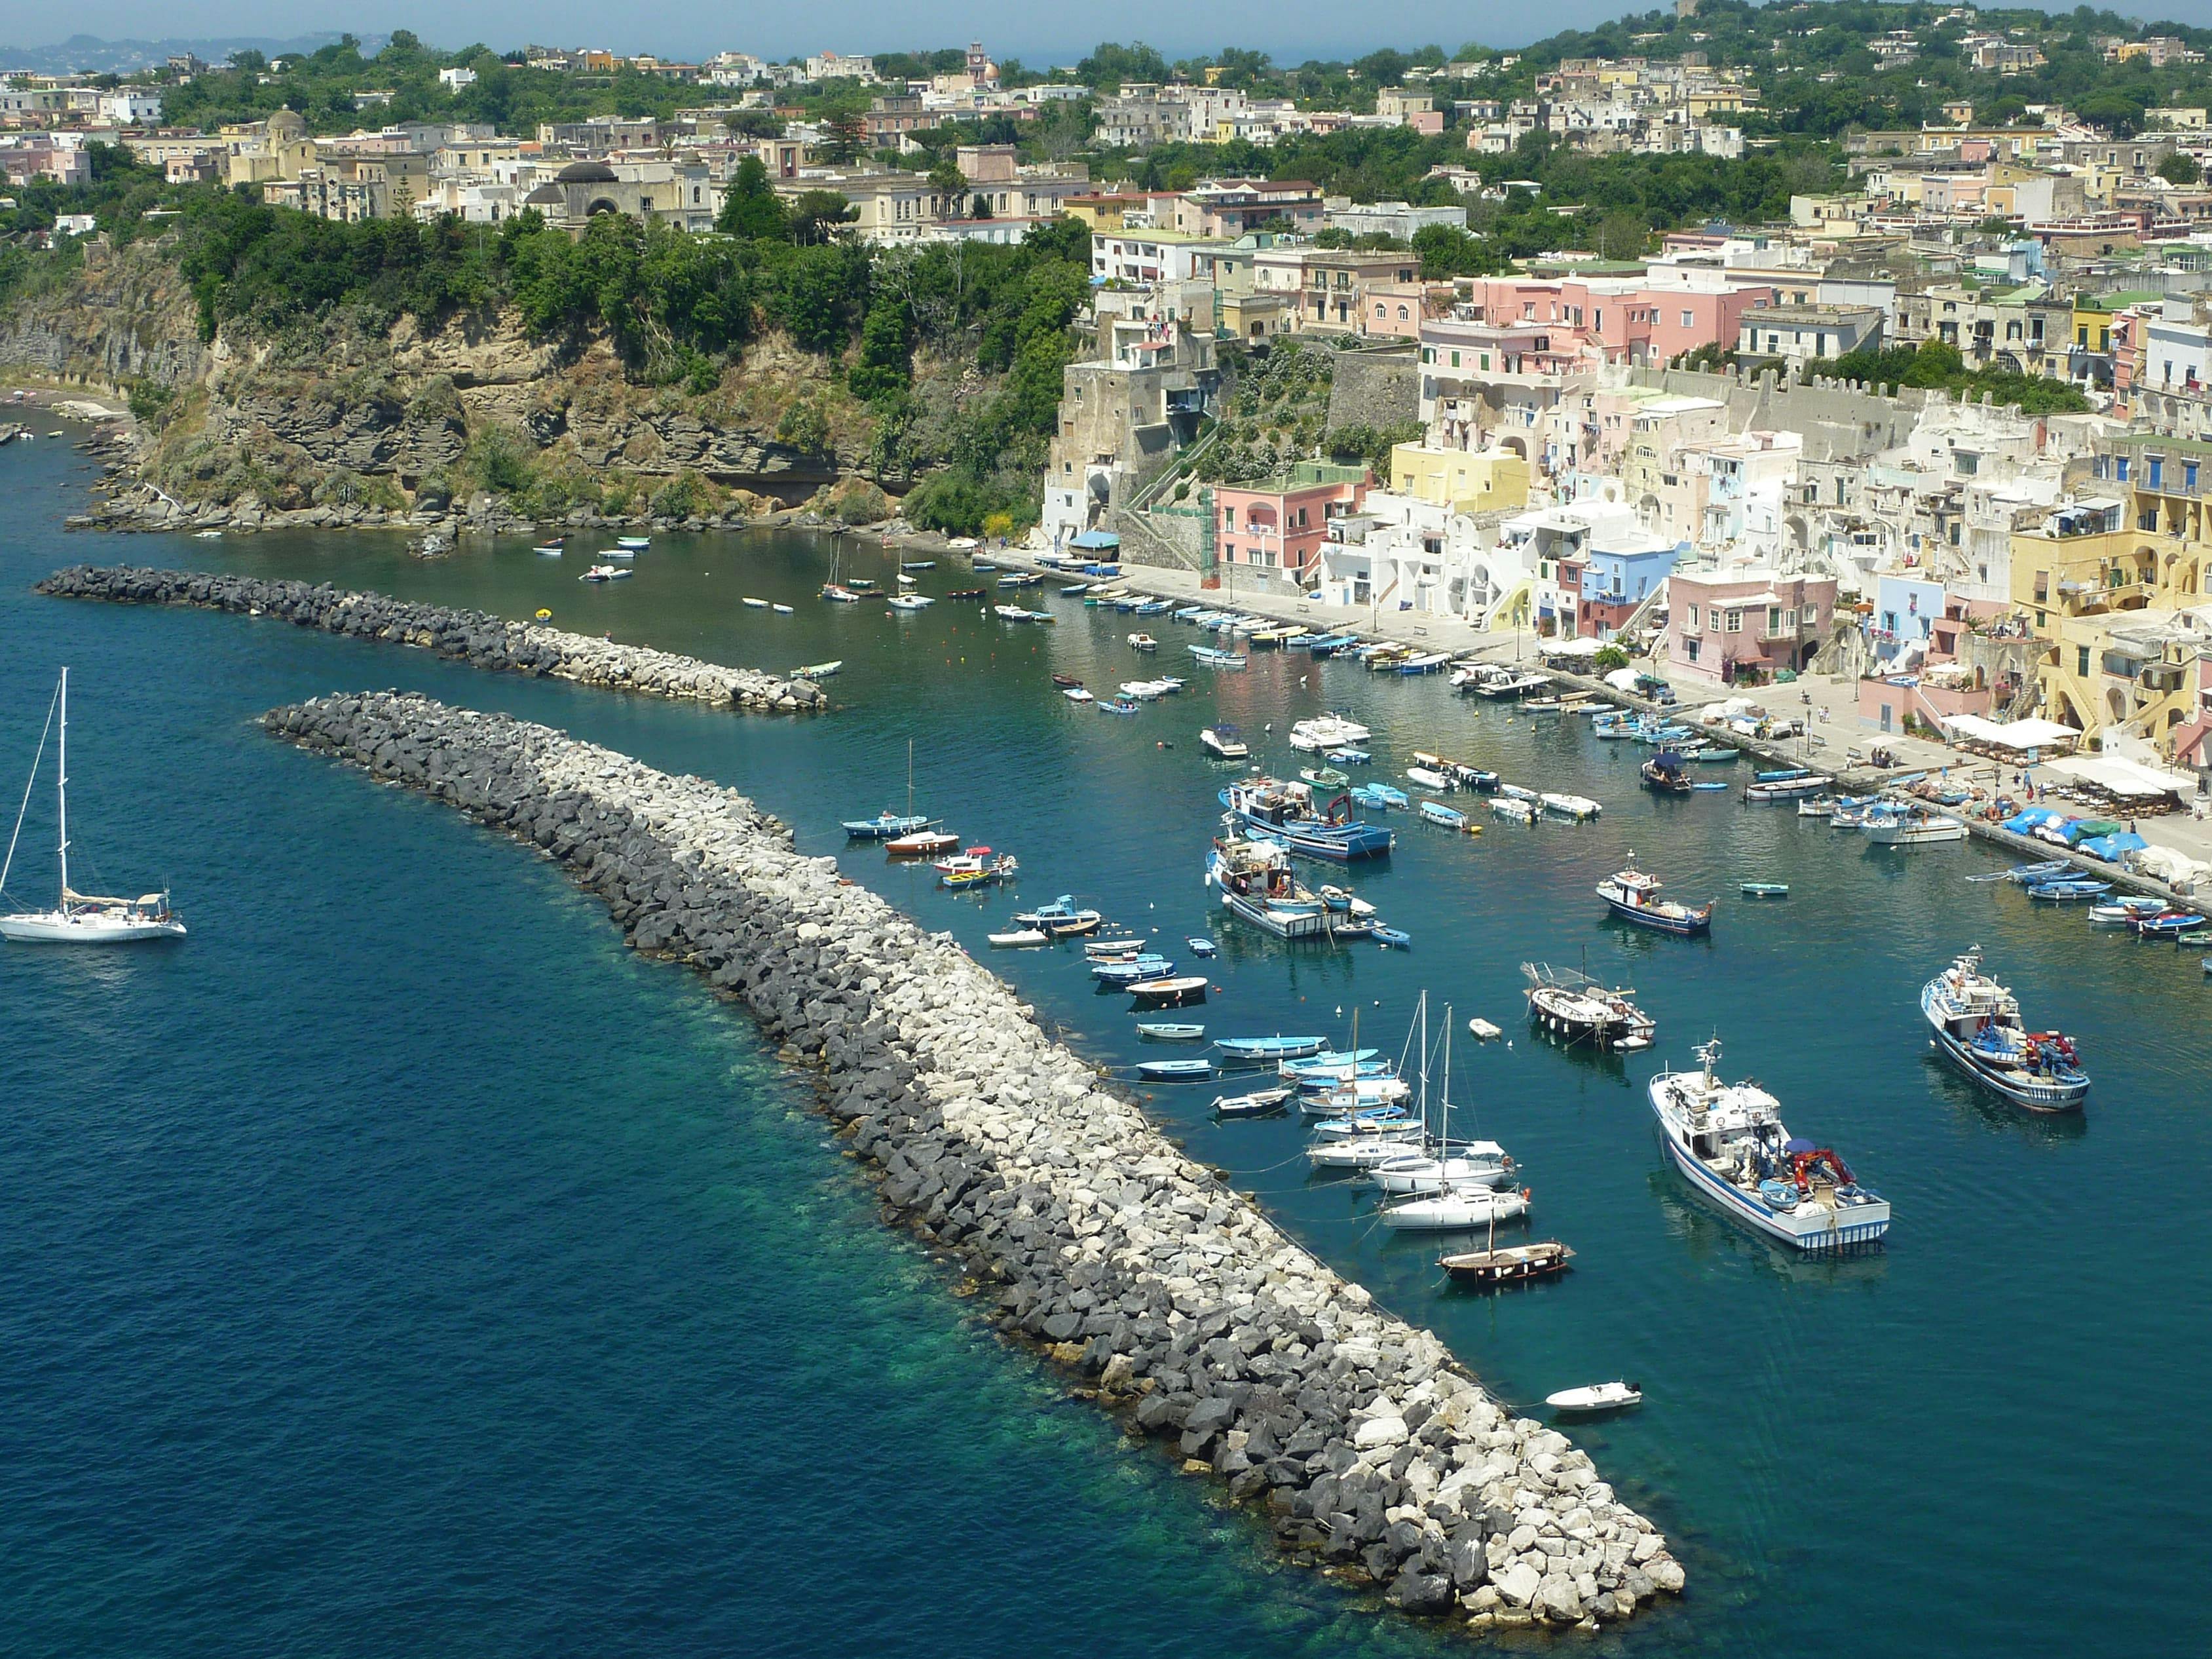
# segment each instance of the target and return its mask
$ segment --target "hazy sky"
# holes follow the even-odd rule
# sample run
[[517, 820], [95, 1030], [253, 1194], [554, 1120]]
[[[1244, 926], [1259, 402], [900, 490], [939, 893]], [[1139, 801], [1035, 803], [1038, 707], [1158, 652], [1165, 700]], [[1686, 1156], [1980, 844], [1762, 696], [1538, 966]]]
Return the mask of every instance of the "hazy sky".
[[[24, 0], [0, 0], [0, 45], [38, 47], [81, 32], [107, 39], [296, 34], [316, 30], [411, 28], [432, 44], [452, 48], [477, 40], [498, 51], [537, 41], [690, 58], [727, 47], [781, 58], [822, 49], [871, 52], [983, 40], [993, 52], [1036, 64], [1071, 61], [1100, 39], [1144, 40], [1175, 57], [1232, 45], [1258, 47], [1286, 62], [1434, 41], [1449, 52], [1470, 40], [1510, 46], [1565, 27], [1649, 9], [1657, 0], [1553, 0], [1548, 3], [1489, 0], [1372, 0], [1356, 7], [1316, 0], [1231, 0], [1203, 7], [1183, 0], [1121, 0], [1109, 6], [1038, 5], [1032, 0], [950, 0], [920, 6], [879, 0], [814, 0], [802, 6], [753, 9], [684, 0], [646, 7], [564, 0], [405, 0], [362, 9], [327, 0], [110, 0], [82, 9]], [[2164, 0], [2149, 14], [2193, 23], [2212, 20], [2212, 0]]]

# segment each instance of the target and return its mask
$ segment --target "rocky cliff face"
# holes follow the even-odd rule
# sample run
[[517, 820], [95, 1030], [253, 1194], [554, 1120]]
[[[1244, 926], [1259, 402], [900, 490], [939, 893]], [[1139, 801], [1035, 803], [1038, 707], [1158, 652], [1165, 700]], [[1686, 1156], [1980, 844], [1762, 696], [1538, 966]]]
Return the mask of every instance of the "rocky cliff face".
[[175, 393], [161, 420], [113, 448], [110, 499], [94, 516], [108, 523], [259, 522], [312, 511], [319, 522], [380, 522], [460, 512], [529, 519], [683, 520], [741, 515], [804, 501], [860, 468], [868, 434], [850, 418], [810, 419], [805, 444], [777, 436], [793, 405], [848, 411], [834, 365], [765, 343], [707, 393], [634, 383], [605, 339], [556, 342], [532, 339], [514, 312], [489, 307], [430, 326], [349, 314], [272, 334], [231, 326], [212, 345], [199, 340], [197, 310], [168, 248], [88, 247], [84, 271], [65, 289], [21, 299], [0, 315], [0, 370], [120, 393], [149, 381]]
[[32, 295], [0, 312], [0, 372], [14, 370], [50, 380], [113, 393], [140, 379], [176, 386], [198, 382], [209, 370], [209, 353], [198, 337], [196, 306], [172, 259], [157, 247], [112, 248], [96, 241], [85, 247], [83, 269], [66, 289]]

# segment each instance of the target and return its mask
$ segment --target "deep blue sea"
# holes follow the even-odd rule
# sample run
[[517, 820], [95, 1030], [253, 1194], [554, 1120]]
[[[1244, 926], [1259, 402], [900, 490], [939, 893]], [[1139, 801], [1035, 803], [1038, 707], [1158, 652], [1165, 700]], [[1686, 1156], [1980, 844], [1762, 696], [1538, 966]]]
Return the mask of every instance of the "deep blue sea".
[[[316, 692], [397, 686], [526, 716], [748, 791], [796, 826], [805, 850], [844, 853], [835, 820], [904, 803], [909, 737], [918, 804], [1023, 862], [1022, 902], [1070, 892], [1171, 942], [1205, 927], [1220, 938], [1212, 1031], [1348, 1028], [1395, 1051], [1418, 995], [1498, 1021], [1512, 1040], [1455, 1052], [1455, 1122], [1504, 1142], [1535, 1192], [1534, 1229], [1578, 1251], [1567, 1278], [1494, 1299], [1442, 1287], [1429, 1244], [1379, 1235], [1353, 1189], [1304, 1174], [1295, 1123], [1212, 1125], [1202, 1089], [1156, 1090], [1157, 1113], [1318, 1251], [1449, 1342], [1509, 1401], [1624, 1374], [1647, 1390], [1639, 1414], [1576, 1432], [1608, 1478], [1674, 1536], [1692, 1593], [1598, 1645], [1628, 1654], [2203, 1653], [2212, 1644], [2202, 1404], [2208, 1272], [2188, 1194], [2212, 1157], [2206, 981], [2196, 954], [2106, 935], [1963, 877], [1997, 865], [1977, 847], [1889, 852], [1725, 794], [1655, 802], [1635, 786], [1632, 747], [1349, 666], [1267, 656], [1214, 686], [1187, 664], [1187, 631], [1038, 597], [1059, 625], [1013, 629], [947, 602], [911, 619], [813, 601], [831, 551], [812, 536], [661, 537], [629, 582], [592, 589], [519, 541], [422, 564], [394, 537], [102, 538], [60, 532], [89, 473], [70, 446], [45, 440], [0, 451], [0, 793], [10, 821], [58, 667], [70, 664], [76, 885], [136, 892], [171, 881], [190, 939], [109, 955], [0, 948], [0, 1650], [33, 1654], [768, 1653], [1024, 1656], [1075, 1641], [1110, 1654], [1418, 1655], [1450, 1647], [1276, 1559], [1255, 1527], [984, 1332], [950, 1275], [876, 1222], [866, 1185], [749, 1026], [678, 967], [632, 959], [599, 908], [529, 850], [258, 734], [256, 713]], [[1353, 879], [1415, 942], [1408, 953], [1293, 948], [1216, 926], [1198, 879], [1219, 781], [1194, 741], [1210, 718], [1239, 721], [1282, 765], [1288, 722], [1334, 705], [1374, 724], [1377, 776], [1431, 748], [1604, 801], [1602, 820], [1456, 839], [1402, 818], [1391, 868]], [[472, 670], [265, 620], [40, 600], [35, 579], [78, 559], [191, 564], [381, 588], [772, 668], [842, 657], [831, 717], [769, 721]], [[1887, 1253], [1832, 1265], [1789, 1259], [1701, 1208], [1662, 1165], [1643, 1083], [1717, 1032], [1729, 1076], [1754, 1075], [1898, 1208]], [[1954, 951], [1979, 942], [2037, 1019], [2076, 1034], [2097, 1084], [2081, 1120], [2028, 1119], [1931, 1064], [1913, 998]], [[1662, 1022], [1657, 1055], [1607, 1064], [1551, 1049], [1522, 1023], [1519, 964], [1534, 959], [1629, 980]], [[1125, 998], [1100, 997], [1066, 954], [994, 961], [1087, 1054], [1125, 1066], [1139, 1054]], [[1682, 897], [1723, 896], [1711, 942], [1623, 936], [1589, 891], [1631, 849]], [[845, 868], [981, 952], [1018, 895], [951, 896], [861, 851]], [[1177, 671], [1193, 689], [1127, 721], [1067, 705], [1046, 680], [1054, 668], [1109, 685]], [[34, 793], [9, 893], [51, 897], [51, 770]], [[1739, 901], [1748, 878], [1790, 881], [1786, 902]], [[921, 577], [926, 593], [974, 580], [950, 562]], [[871, 546], [844, 563], [889, 582], [890, 560]], [[1156, 661], [1121, 643], [1139, 625], [1164, 640]]]

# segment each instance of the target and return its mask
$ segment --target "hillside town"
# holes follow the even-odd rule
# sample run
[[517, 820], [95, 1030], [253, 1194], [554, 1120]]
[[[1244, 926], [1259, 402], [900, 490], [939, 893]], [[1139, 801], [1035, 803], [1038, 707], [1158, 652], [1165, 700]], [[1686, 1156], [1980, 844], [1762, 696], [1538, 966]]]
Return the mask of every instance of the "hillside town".
[[[1089, 235], [1090, 270], [1030, 535], [1036, 546], [1097, 546], [1256, 591], [1626, 650], [1674, 682], [1714, 694], [1820, 673], [1853, 676], [1868, 730], [2093, 748], [2163, 778], [2212, 763], [2212, 604], [2203, 592], [2212, 470], [2212, 102], [2038, 101], [2006, 94], [1940, 101], [1910, 126], [1841, 125], [1831, 141], [1786, 137], [1759, 66], [1713, 59], [1693, 0], [1678, 0], [1668, 34], [1618, 56], [1385, 54], [1385, 82], [1340, 74], [1340, 104], [1270, 90], [1296, 79], [1139, 56], [1042, 71], [1000, 65], [980, 41], [922, 64], [828, 50], [786, 64], [732, 50], [692, 64], [554, 47], [438, 66], [435, 89], [356, 88], [348, 131], [329, 101], [202, 127], [166, 124], [164, 111], [216, 70], [188, 56], [130, 77], [14, 75], [0, 84], [0, 158], [9, 187], [86, 185], [108, 148], [180, 185], [212, 186], [322, 219], [500, 226], [526, 216], [580, 238], [603, 216], [712, 238], [747, 175], [828, 238], [881, 251], [1015, 244], [1073, 220]], [[1720, 169], [1766, 165], [1793, 143], [1790, 181], [1769, 215], [1622, 225], [1514, 168], [1687, 158]], [[2032, 81], [2060, 47], [1956, 7], [1931, 30], [1899, 29], [1854, 46], [1889, 73], [1942, 61], [1990, 88]], [[512, 76], [666, 88], [665, 109], [528, 122], [378, 117]], [[1290, 445], [1251, 443], [1261, 367], [1302, 353], [1320, 363], [1328, 422]], [[1297, 166], [1364, 134], [1428, 159], [1399, 199]], [[2166, 34], [2091, 42], [2113, 72], [2202, 78], [2203, 50]], [[1498, 227], [1555, 224], [1557, 246], [1510, 253]], [[32, 240], [98, 235], [95, 216], [58, 214]], [[274, 60], [219, 72], [282, 88], [287, 64]]]

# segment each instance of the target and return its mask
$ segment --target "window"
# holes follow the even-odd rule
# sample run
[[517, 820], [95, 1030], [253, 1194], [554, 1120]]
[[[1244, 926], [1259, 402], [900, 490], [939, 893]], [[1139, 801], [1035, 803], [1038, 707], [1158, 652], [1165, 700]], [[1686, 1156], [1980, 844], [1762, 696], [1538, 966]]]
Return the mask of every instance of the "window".
[[1224, 558], [1232, 561], [1236, 558], [1237, 550], [1234, 544], [1224, 544], [1223, 549]]
[[2129, 480], [2131, 458], [2124, 454], [2115, 457], [2116, 467], [2115, 478], [2118, 482], [2125, 482]]
[[1781, 614], [1781, 630], [1784, 634], [1790, 634], [1796, 630], [1798, 613], [1795, 607], [1784, 607]]
[[1738, 633], [1741, 631], [1742, 613], [1741, 609], [1731, 607], [1727, 610], [1725, 617], [1725, 631], [1731, 633]]
[[1685, 656], [1687, 661], [1693, 663], [1698, 661], [1700, 643], [1698, 639], [1691, 638], [1683, 642]]
[[2077, 647], [2077, 675], [2087, 677], [2090, 672], [2090, 648], [2084, 645]]
[[1680, 312], [1680, 326], [1685, 328], [1690, 328], [1694, 326], [1694, 312], [1686, 309]]
[[1765, 637], [1778, 637], [1782, 631], [1781, 610], [1779, 607], [1769, 606], [1767, 609]]
[[1456, 369], [1461, 366], [1461, 354], [1457, 350], [1451, 352], [1450, 363], [1453, 368]]

